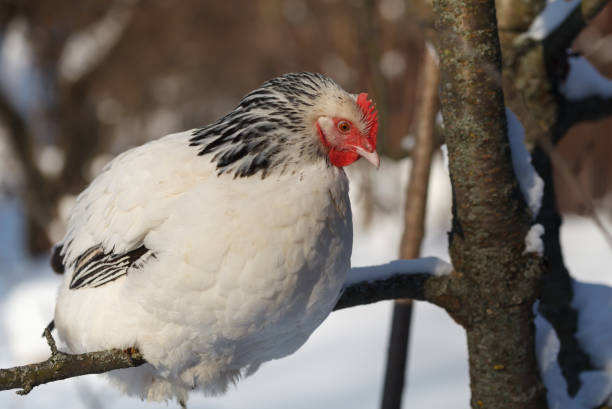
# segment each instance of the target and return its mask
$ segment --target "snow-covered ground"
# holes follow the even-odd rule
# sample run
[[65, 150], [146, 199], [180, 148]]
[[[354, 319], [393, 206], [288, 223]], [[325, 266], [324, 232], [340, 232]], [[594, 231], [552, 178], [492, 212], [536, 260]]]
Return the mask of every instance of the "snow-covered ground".
[[[196, 393], [192, 394], [189, 403], [190, 408], [225, 409], [236, 408], [331, 408], [372, 409], [379, 405], [392, 303], [384, 302], [333, 313], [313, 335], [303, 348], [290, 357], [265, 364], [255, 375], [242, 381], [224, 397], [206, 398]], [[44, 359], [49, 354], [40, 333], [52, 316], [55, 290], [60, 278], [52, 274], [45, 260], [29, 261], [20, 246], [21, 235], [19, 206], [15, 201], [0, 201], [0, 266], [0, 368]], [[417, 303], [411, 345], [407, 392], [403, 408], [443, 408], [464, 409], [469, 407], [467, 352], [463, 330], [440, 309], [425, 303]], [[356, 225], [353, 264], [357, 266], [388, 262], [396, 258], [402, 223], [401, 215], [403, 187], [407, 178], [408, 166], [406, 162], [396, 164], [386, 160], [371, 180], [377, 200], [369, 227], [362, 226], [364, 215], [358, 203], [354, 204]], [[16, 408], [162, 408], [168, 405], [147, 403], [121, 396], [99, 376], [87, 376], [37, 387], [26, 397], [17, 396], [13, 391], [0, 392], [0, 408]], [[583, 281], [612, 284], [612, 251], [590, 219], [572, 217], [565, 219], [562, 237], [566, 261], [574, 276]], [[450, 190], [441, 160], [437, 160], [434, 169], [423, 254], [448, 260], [446, 248], [446, 232], [449, 226]], [[353, 190], [354, 202], [361, 202], [359, 174], [352, 174], [356, 183]], [[172, 401], [169, 407], [178, 407]]]

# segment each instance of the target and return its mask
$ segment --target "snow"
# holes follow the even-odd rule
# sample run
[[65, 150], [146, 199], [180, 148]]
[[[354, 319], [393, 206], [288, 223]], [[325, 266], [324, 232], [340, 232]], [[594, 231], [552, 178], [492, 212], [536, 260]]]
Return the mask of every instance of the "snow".
[[525, 248], [524, 253], [535, 253], [539, 255], [539, 256], [543, 256], [544, 246], [543, 242], [541, 238], [545, 231], [544, 227], [538, 223], [533, 225], [532, 225], [530, 229], [525, 238]]
[[46, 100], [41, 88], [42, 84], [41, 77], [36, 71], [33, 64], [34, 58], [34, 54], [28, 36], [28, 29], [26, 20], [18, 17], [10, 20], [4, 31], [2, 46], [0, 53], [0, 85], [7, 94], [8, 98], [20, 113], [24, 113], [41, 101]]
[[450, 264], [436, 257], [425, 257], [423, 258], [408, 260], [395, 260], [385, 264], [363, 267], [353, 267], [349, 273], [348, 278], [345, 283], [345, 287], [356, 284], [360, 282], [368, 282], [380, 280], [385, 280], [395, 275], [404, 274], [419, 274], [426, 273], [434, 275], [439, 275], [450, 274], [453, 269]]
[[[517, 180], [526, 203], [531, 211], [534, 220], [539, 212], [544, 190], [544, 182], [534, 169], [531, 162], [531, 156], [525, 145], [525, 136], [524, 127], [516, 116], [510, 109], [506, 108], [506, 114], [508, 130], [508, 135], [513, 167]], [[448, 158], [448, 148], [446, 144], [442, 144], [440, 147], [444, 160], [445, 166], [447, 170], [449, 165]], [[533, 241], [537, 237], [533, 235], [529, 238]]]
[[539, 212], [543, 195], [544, 187], [544, 182], [537, 173], [531, 163], [531, 156], [525, 145], [525, 134], [523, 126], [514, 113], [506, 108], [506, 113], [508, 128], [508, 135], [514, 171], [519, 183], [521, 191], [526, 202], [531, 211], [534, 220]]
[[[561, 408], [573, 409], [570, 400], [566, 393], [562, 392], [566, 389], [566, 383], [561, 373], [561, 369], [557, 363], [556, 358], [560, 349], [560, 343], [550, 323], [541, 315], [537, 315], [535, 319], [536, 333], [536, 355], [542, 379], [548, 390], [548, 397], [549, 403], [552, 409], [556, 407]], [[555, 403], [561, 406], [556, 406]]]
[[401, 143], [401, 147], [404, 151], [408, 152], [412, 150], [416, 144], [416, 136], [413, 134], [407, 134], [402, 138]]
[[67, 80], [73, 82], [95, 67], [107, 54], [121, 37], [128, 24], [131, 17], [131, 10], [129, 4], [125, 1], [125, 5], [112, 7], [108, 13], [99, 20], [84, 30], [70, 37], [65, 46], [59, 60], [59, 70], [62, 77]]
[[570, 100], [577, 100], [590, 97], [598, 96], [602, 98], [612, 98], [612, 80], [604, 76], [585, 58], [581, 56], [570, 56], [568, 60], [570, 67], [569, 72], [565, 81], [560, 88], [562, 93]]
[[580, 311], [578, 319], [579, 331], [578, 329], [577, 337], [581, 344], [592, 358], [595, 366], [600, 369], [605, 368], [612, 377], [612, 326], [610, 326], [610, 318], [612, 315], [612, 288], [606, 285], [588, 283], [574, 282], [574, 289], [575, 293], [573, 301], [573, 306]]
[[548, 0], [546, 6], [532, 22], [527, 32], [520, 36], [523, 37], [527, 37], [539, 41], [544, 39], [562, 23], [574, 10], [574, 9], [580, 5], [580, 0]]
[[[53, 311], [56, 288], [60, 284], [61, 275], [46, 274], [35, 280], [27, 280], [15, 286], [3, 302], [2, 309], [2, 319], [6, 332], [4, 339], [6, 339], [10, 354], [14, 357], [15, 363], [46, 360], [49, 354], [49, 348], [45, 340], [42, 336], [42, 331], [46, 325], [39, 325], [45, 322], [49, 323], [52, 319], [48, 312]], [[15, 314], [14, 311], [20, 311], [20, 314]]]
[[[442, 128], [444, 128], [444, 119], [441, 111], [437, 111], [439, 112], [436, 115], [436, 122], [435, 120], [436, 125]], [[440, 58], [437, 56], [436, 54], [436, 58]]]
[[[550, 409], [588, 409], [599, 406], [604, 403], [612, 404], [612, 400], [604, 401], [612, 395], [612, 327], [609, 322], [612, 311], [612, 278], [605, 266], [609, 266], [612, 261], [612, 254], [600, 231], [590, 219], [576, 216], [565, 217], [561, 232], [561, 242], [567, 267], [574, 277], [584, 281], [575, 280], [573, 284], [574, 292], [573, 307], [578, 310], [578, 330], [576, 335], [580, 344], [590, 356], [595, 369], [581, 374], [582, 387], [574, 398], [569, 397], [566, 391], [566, 384], [556, 360], [560, 345], [555, 331], [543, 316], [536, 316], [536, 352], [543, 380], [548, 389], [548, 400]], [[610, 219], [606, 219], [606, 228], [610, 229]], [[590, 283], [586, 280], [599, 282]]]
[[446, 144], [442, 144], [440, 147], [440, 150], [442, 154], [444, 165], [444, 166], [448, 173], [449, 165], [448, 152], [448, 148]]
[[37, 164], [42, 174], [50, 178], [55, 177], [59, 175], [64, 166], [65, 158], [64, 152], [55, 145], [44, 145], [39, 149], [37, 156]]
[[404, 53], [397, 50], [387, 50], [381, 56], [379, 65], [381, 73], [387, 80], [391, 80], [401, 75], [405, 72], [406, 68], [406, 62], [404, 57]]
[[[305, 346], [289, 357], [267, 363], [253, 376], [242, 381], [224, 397], [207, 398], [193, 393], [188, 406], [216, 409], [251, 409], [264, 407], [272, 409], [326, 407], [360, 409], [379, 406], [391, 313], [391, 302], [383, 302], [334, 312], [312, 336]], [[40, 336], [52, 315], [53, 301], [59, 277], [51, 273], [46, 260], [28, 260], [21, 246], [22, 218], [19, 202], [0, 201], [0, 265], [4, 266], [0, 279], [0, 368], [36, 361], [46, 354], [46, 346]], [[469, 384], [465, 333], [442, 309], [418, 301], [415, 305], [406, 392], [402, 408], [469, 409]], [[370, 224], [365, 223], [363, 187], [358, 183], [351, 185], [355, 221], [355, 240], [353, 262], [355, 266], [382, 264], [396, 258], [400, 240], [404, 190], [409, 171], [409, 162], [384, 160], [379, 172], [369, 174], [375, 194], [374, 210]], [[178, 408], [177, 403], [153, 404], [122, 396], [100, 376], [92, 375], [37, 387], [24, 398], [11, 391], [0, 392], [0, 407], [10, 409], [108, 407], [123, 409]], [[607, 266], [612, 265], [612, 253], [594, 223], [588, 218], [566, 217], [560, 234], [568, 268], [581, 280], [597, 281], [601, 284], [612, 285], [612, 276]], [[589, 350], [603, 351], [596, 361], [609, 369], [612, 344], [608, 338], [611, 296], [609, 287], [582, 284], [577, 286], [575, 303], [583, 309], [579, 317], [579, 338]], [[450, 227], [450, 185], [440, 155], [435, 155], [422, 254], [448, 260], [446, 233]], [[545, 360], [547, 385], [554, 391], [562, 391], [563, 381], [553, 364], [556, 338], [539, 316], [536, 321], [538, 332], [536, 346]], [[605, 392], [607, 375], [601, 371], [583, 375], [591, 382], [579, 398], [592, 403]], [[557, 404], [550, 407], [565, 409], [582, 408], [561, 394]], [[350, 178], [357, 181], [365, 179], [349, 167]]]
[[560, 349], [560, 343], [555, 331], [547, 320], [541, 316], [537, 316], [535, 320], [536, 328], [536, 350], [538, 361], [543, 379], [548, 390], [548, 400], [550, 408], [577, 409], [590, 409], [606, 403], [611, 405], [612, 387], [612, 327], [610, 323], [610, 317], [612, 313], [612, 287], [605, 285], [584, 283], [573, 281], [574, 293], [573, 307], [579, 311], [577, 337], [580, 344], [591, 358], [595, 370], [585, 372], [581, 374], [582, 387], [574, 398], [567, 395], [567, 385], [556, 359]]

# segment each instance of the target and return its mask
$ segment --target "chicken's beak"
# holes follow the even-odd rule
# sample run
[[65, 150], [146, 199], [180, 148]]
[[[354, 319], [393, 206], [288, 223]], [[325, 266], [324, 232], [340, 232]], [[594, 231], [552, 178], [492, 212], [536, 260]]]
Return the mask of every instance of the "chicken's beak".
[[352, 147], [356, 150], [354, 151], [360, 155], [360, 156], [364, 158], [378, 169], [379, 169], [380, 163], [380, 158], [378, 154], [375, 150], [371, 152], [368, 151], [359, 146], [354, 146]]

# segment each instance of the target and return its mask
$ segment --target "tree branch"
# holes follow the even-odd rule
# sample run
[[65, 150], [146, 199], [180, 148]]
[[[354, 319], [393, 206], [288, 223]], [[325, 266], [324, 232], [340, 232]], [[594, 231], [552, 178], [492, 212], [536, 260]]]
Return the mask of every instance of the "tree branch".
[[365, 281], [357, 283], [345, 288], [334, 309], [337, 310], [356, 306], [369, 304], [385, 300], [404, 298], [409, 298], [417, 300], [426, 300], [425, 295], [425, 283], [434, 276], [427, 273], [419, 274], [395, 275], [390, 278], [376, 281]]
[[601, 96], [594, 95], [578, 100], [571, 100], [565, 99], [560, 105], [561, 108], [559, 118], [557, 122], [555, 131], [553, 133], [555, 137], [554, 142], [558, 143], [571, 127], [579, 122], [588, 121], [596, 121], [608, 117], [612, 115], [612, 98], [605, 98]]
[[131, 349], [124, 351], [116, 349], [74, 355], [58, 351], [49, 329], [47, 328], [44, 333], [51, 350], [51, 357], [43, 362], [0, 370], [0, 390], [5, 390], [21, 388], [17, 393], [21, 395], [27, 394], [36, 386], [47, 383], [88, 374], [98, 374], [112, 370], [139, 366], [145, 363], [141, 354], [135, 349]]
[[[434, 257], [414, 260], [400, 260], [379, 266], [351, 269], [351, 275], [357, 278], [348, 281], [344, 290], [334, 309], [336, 310], [399, 298], [413, 298], [443, 304], [447, 298], [441, 295], [451, 294], [455, 287], [447, 282], [453, 279], [453, 275], [443, 274], [449, 272], [450, 265]], [[44, 333], [51, 350], [50, 358], [42, 362], [0, 370], [0, 390], [21, 389], [18, 394], [25, 395], [38, 385], [83, 375], [104, 373], [113, 370], [140, 366], [147, 362], [135, 347], [125, 350], [115, 349], [79, 354], [70, 354], [58, 351], [49, 326]]]
[[544, 41], [548, 52], [552, 55], [557, 55], [569, 48], [580, 33], [601, 10], [608, 4], [609, 0], [582, 0], [580, 4], [574, 10], [561, 24], [546, 37]]
[[[558, 143], [570, 127], [581, 121], [596, 120], [612, 113], [612, 101], [606, 101], [606, 90], [612, 88], [605, 85], [606, 79], [582, 57], [569, 55], [567, 51], [576, 37], [606, 4], [608, 0], [583, 0], [563, 22], [540, 42], [528, 44], [517, 42], [517, 33], [505, 33], [504, 54], [506, 87], [509, 105], [519, 114], [527, 132], [527, 140], [536, 147], [532, 150], [532, 164], [545, 183], [542, 206], [535, 222], [544, 226], [544, 257], [547, 261], [547, 267], [542, 278], [539, 311], [552, 325], [560, 340], [560, 351], [557, 358], [570, 395], [574, 397], [581, 387], [581, 373], [592, 369], [590, 358], [582, 348], [576, 338], [577, 312], [572, 305], [573, 292], [570, 275], [564, 263], [559, 238], [561, 218], [556, 206], [555, 189], [551, 163], [554, 164], [554, 148], [551, 142]], [[533, 21], [537, 7], [521, 17], [523, 32]], [[507, 9], [516, 9], [516, 2], [508, 1]], [[508, 14], [500, 13], [502, 19], [508, 19]]]
[[570, 275], [564, 263], [559, 237], [559, 231], [562, 220], [556, 206], [555, 189], [552, 171], [555, 152], [552, 143], [558, 143], [570, 127], [581, 121], [596, 120], [612, 114], [612, 101], [608, 101], [604, 90], [612, 87], [602, 86], [606, 81], [596, 69], [582, 57], [569, 55], [567, 50], [581, 31], [609, 1], [607, 0], [583, 0], [563, 22], [540, 42], [524, 43], [517, 41], [519, 34], [526, 32], [536, 16], [543, 11], [546, 2], [541, 0], [524, 3], [511, 0], [497, 0], [506, 5], [498, 11], [501, 25], [517, 29], [501, 33], [504, 56], [504, 74], [507, 102], [514, 112], [518, 114], [526, 130], [526, 141], [535, 147], [532, 152], [532, 164], [545, 183], [542, 206], [535, 222], [544, 226], [544, 256], [547, 261], [547, 267], [542, 278], [539, 311], [555, 329], [561, 344], [557, 359], [571, 397], [581, 389], [581, 373], [592, 369], [590, 358], [576, 339], [577, 311], [572, 305], [573, 291]]
[[580, 373], [594, 369], [590, 358], [581, 347], [576, 337], [578, 322], [578, 314], [572, 305], [573, 293], [572, 282], [569, 272], [564, 263], [560, 239], [561, 216], [557, 210], [555, 188], [550, 157], [539, 144], [532, 152], [532, 163], [538, 173], [545, 183], [542, 206], [535, 222], [544, 226], [544, 255], [548, 264], [548, 271], [543, 275], [539, 311], [549, 322], [553, 327], [560, 341], [560, 350], [557, 359], [563, 375], [566, 381], [568, 394], [573, 397], [577, 394], [582, 385]]
[[552, 128], [552, 139], [557, 144], [570, 127], [579, 122], [597, 120], [612, 115], [612, 79], [605, 76], [585, 58], [579, 55], [568, 55], [564, 52], [563, 57], [567, 60], [566, 64], [567, 68], [563, 74], [562, 82], [558, 83], [557, 102], [559, 109], [559, 115], [556, 122]]

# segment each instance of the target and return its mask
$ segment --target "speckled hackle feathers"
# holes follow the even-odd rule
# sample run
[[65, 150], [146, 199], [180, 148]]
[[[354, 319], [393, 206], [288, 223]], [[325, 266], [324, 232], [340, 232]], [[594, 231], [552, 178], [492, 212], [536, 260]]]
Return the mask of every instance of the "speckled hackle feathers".
[[309, 138], [291, 138], [287, 136], [305, 133], [308, 124], [304, 123], [305, 113], [311, 110], [324, 93], [337, 90], [338, 86], [330, 79], [318, 73], [291, 73], [268, 81], [259, 88], [246, 95], [234, 110], [210, 125], [195, 130], [190, 141], [191, 146], [200, 147], [199, 155], [213, 154], [212, 160], [216, 162], [218, 173], [231, 173], [236, 177], [247, 177], [260, 172], [262, 177], [267, 176], [272, 169], [280, 168], [285, 172], [291, 160], [289, 148], [296, 144], [300, 155], [307, 159], [318, 156], [318, 146], [314, 146]]
[[380, 161], [375, 150], [377, 121], [373, 103], [365, 96], [349, 94], [322, 74], [296, 73], [274, 78], [244, 97], [235, 109], [212, 124], [193, 130], [169, 135], [123, 153], [113, 160], [77, 199], [69, 219], [67, 233], [54, 252], [54, 268], [66, 276], [58, 294], [55, 316], [57, 332], [72, 353], [136, 347], [148, 363], [139, 367], [115, 371], [108, 375], [121, 390], [148, 400], [187, 399], [188, 392], [195, 389], [211, 395], [222, 393], [242, 376], [253, 373], [261, 363], [291, 354], [300, 347], [333, 309], [349, 269], [352, 244], [352, 219], [348, 193], [348, 182], [342, 167], [362, 157], [377, 166]]

